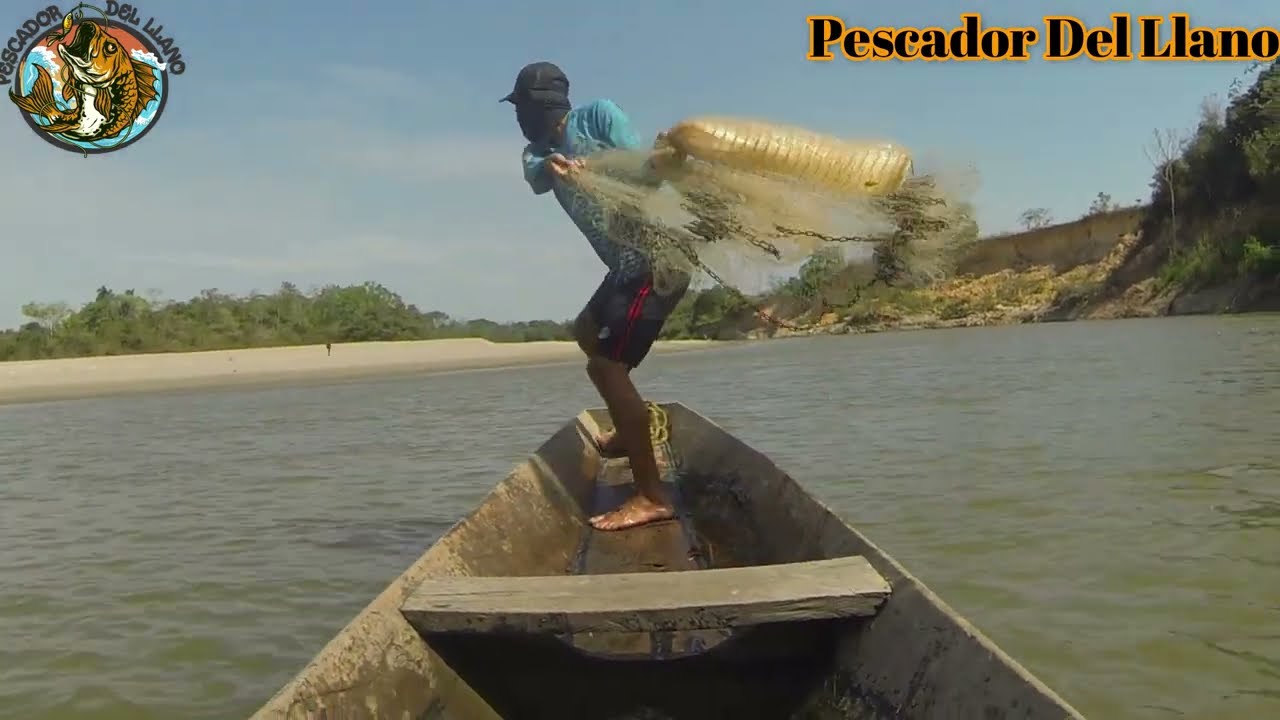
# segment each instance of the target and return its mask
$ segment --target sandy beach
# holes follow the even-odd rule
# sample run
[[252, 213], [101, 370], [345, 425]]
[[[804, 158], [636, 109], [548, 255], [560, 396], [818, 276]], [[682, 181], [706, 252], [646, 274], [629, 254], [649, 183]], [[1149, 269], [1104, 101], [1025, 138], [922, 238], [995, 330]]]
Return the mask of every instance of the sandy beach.
[[[479, 338], [420, 341], [336, 344], [330, 354], [323, 345], [26, 361], [0, 363], [0, 404], [79, 398], [128, 392], [342, 380], [389, 375], [496, 368], [581, 361], [581, 350], [572, 342], [493, 343]], [[651, 355], [706, 348], [714, 344], [706, 341], [672, 341], [655, 343]]]

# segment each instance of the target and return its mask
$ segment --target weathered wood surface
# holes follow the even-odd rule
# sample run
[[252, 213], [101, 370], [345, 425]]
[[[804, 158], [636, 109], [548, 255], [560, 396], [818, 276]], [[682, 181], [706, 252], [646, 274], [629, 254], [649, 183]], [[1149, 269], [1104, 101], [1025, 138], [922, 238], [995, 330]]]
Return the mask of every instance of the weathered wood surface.
[[[802, 717], [808, 720], [879, 720], [894, 719], [967, 720], [980, 717], [989, 720], [1085, 720], [1078, 711], [1008, 655], [873, 542], [819, 502], [772, 460], [684, 405], [669, 405], [674, 450], [684, 459], [682, 472], [689, 477], [682, 494], [704, 537], [727, 551], [714, 554], [717, 566], [724, 566], [725, 559], [746, 565], [793, 562], [854, 555], [864, 556], [892, 585], [893, 593], [873, 617], [845, 627], [838, 635], [834, 670], [804, 704], [774, 717]], [[709, 717], [733, 716], [717, 712]]]
[[799, 621], [873, 615], [891, 592], [888, 583], [860, 555], [802, 563], [676, 572], [534, 577], [446, 577], [425, 580], [402, 605], [401, 613], [420, 632], [486, 632], [567, 633], [593, 631], [635, 632], [752, 626], [772, 622]]
[[[664, 473], [664, 489], [676, 506], [680, 520], [647, 525], [619, 532], [588, 529], [583, 535], [576, 562], [569, 574], [592, 575], [633, 572], [659, 572], [704, 570], [708, 565], [689, 521], [676, 482], [677, 478], [669, 463], [660, 463]], [[565, 639], [580, 651], [596, 656], [670, 658], [699, 653], [727, 639], [733, 631], [728, 629], [699, 629], [682, 631], [626, 632], [578, 632]], [[602, 463], [598, 474], [590, 513], [594, 515], [612, 510], [634, 495], [631, 470], [627, 458], [615, 458]]]
[[[607, 413], [595, 408], [561, 429], [371, 603], [253, 717], [257, 720], [305, 718], [461, 718], [552, 717], [566, 720], [633, 717], [702, 718], [803, 717], [815, 720], [1083, 719], [1078, 712], [1018, 664], [873, 543], [820, 504], [769, 459], [688, 408], [676, 403], [665, 406], [672, 421], [671, 443], [680, 462], [678, 504], [685, 522], [612, 533], [590, 531], [584, 518], [620, 500], [629, 474], [603, 465], [588, 440]], [[592, 631], [554, 634], [446, 633], [427, 636], [399, 610], [425, 582], [432, 588], [449, 575], [468, 583], [480, 576], [594, 575], [579, 580], [610, 582], [602, 573], [640, 571], [672, 585], [642, 597], [672, 598], [684, 575], [705, 575], [715, 570], [672, 571], [709, 565], [723, 569], [863, 556], [893, 588], [873, 616], [848, 623], [775, 624], [734, 629]], [[697, 652], [682, 639], [708, 635], [731, 636], [714, 652]], [[614, 656], [623, 645], [635, 645], [640, 658], [603, 662], [587, 648]], [[681, 562], [685, 548], [697, 549], [697, 557]]]
[[[682, 521], [672, 520], [637, 527], [622, 531], [599, 531], [588, 528], [583, 536], [577, 561], [569, 574], [589, 575], [634, 572], [656, 572], [700, 569], [692, 539], [688, 535]], [[608, 461], [602, 465], [591, 507], [591, 514], [600, 514], [614, 509], [635, 495], [629, 463], [623, 459]], [[665, 492], [679, 505], [678, 491], [669, 475], [663, 483]]]

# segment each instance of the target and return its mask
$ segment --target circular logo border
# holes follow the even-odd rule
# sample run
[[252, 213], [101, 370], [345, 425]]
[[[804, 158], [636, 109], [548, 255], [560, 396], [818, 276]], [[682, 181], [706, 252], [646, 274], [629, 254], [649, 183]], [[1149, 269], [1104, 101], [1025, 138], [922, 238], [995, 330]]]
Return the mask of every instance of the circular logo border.
[[[63, 140], [43, 130], [30, 113], [17, 108], [23, 118], [35, 134], [45, 141], [61, 149], [83, 155], [98, 155], [111, 153], [129, 147], [142, 139], [155, 126], [162, 116], [168, 99], [170, 83], [167, 69], [163, 70], [150, 66], [153, 71], [159, 72], [162, 87], [159, 95], [157, 107], [151, 121], [138, 133], [128, 139], [125, 143], [106, 147], [83, 147]], [[38, 45], [44, 41], [45, 35], [26, 48], [21, 64], [16, 68], [13, 83], [13, 92], [18, 95], [23, 95], [23, 78], [30, 56]], [[107, 31], [123, 28], [162, 64], [162, 54], [148, 36], [143, 33], [135, 32], [124, 25], [116, 24], [106, 24]], [[91, 20], [96, 24], [102, 24], [95, 20]]]

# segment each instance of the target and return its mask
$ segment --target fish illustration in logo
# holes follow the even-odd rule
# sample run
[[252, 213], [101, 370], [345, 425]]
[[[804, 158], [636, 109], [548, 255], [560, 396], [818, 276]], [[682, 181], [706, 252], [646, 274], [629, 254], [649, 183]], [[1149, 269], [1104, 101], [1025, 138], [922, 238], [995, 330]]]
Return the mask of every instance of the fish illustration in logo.
[[52, 77], [42, 65], [35, 65], [37, 76], [29, 94], [23, 97], [10, 90], [10, 98], [23, 111], [46, 118], [50, 124], [39, 126], [39, 130], [84, 142], [114, 138], [131, 127], [156, 94], [154, 68], [143, 61], [132, 58], [119, 41], [95, 22], [86, 20], [75, 25], [73, 40], [56, 45], [57, 52], [62, 61], [61, 95], [70, 107], [64, 110], [55, 101]]

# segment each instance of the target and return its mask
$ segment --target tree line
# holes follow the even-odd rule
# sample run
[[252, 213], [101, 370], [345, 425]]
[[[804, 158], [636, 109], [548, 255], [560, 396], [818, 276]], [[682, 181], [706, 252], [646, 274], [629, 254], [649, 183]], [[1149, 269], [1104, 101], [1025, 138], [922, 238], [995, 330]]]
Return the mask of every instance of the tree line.
[[[93, 300], [76, 310], [64, 303], [30, 303], [22, 309], [29, 322], [16, 329], [0, 332], [0, 360], [391, 340], [475, 337], [501, 342], [571, 339], [570, 321], [544, 320], [501, 324], [487, 319], [458, 320], [438, 311], [422, 311], [378, 283], [326, 287], [306, 294], [287, 282], [274, 293], [235, 296], [208, 289], [189, 301], [171, 301], [100, 287]], [[1280, 284], [1280, 60], [1252, 67], [1253, 83], [1234, 82], [1225, 104], [1206, 102], [1194, 133], [1158, 130], [1146, 150], [1154, 168], [1151, 197], [1140, 226], [1141, 238], [1129, 258], [1165, 283], [1188, 289], [1245, 278]], [[751, 299], [719, 286], [688, 292], [665, 325], [664, 338], [734, 338], [759, 325], [761, 308], [782, 319], [848, 309], [866, 287], [868, 267], [846, 265], [835, 250], [817, 252], [794, 277]], [[1046, 207], [1024, 211], [1020, 221], [1028, 229], [1044, 226], [1053, 220]], [[1087, 214], [1106, 212], [1116, 208], [1109, 195], [1100, 192]]]
[[571, 339], [569, 323], [546, 320], [502, 324], [487, 319], [457, 320], [440, 311], [422, 311], [380, 284], [370, 282], [351, 286], [329, 286], [307, 293], [286, 282], [274, 293], [239, 296], [208, 290], [186, 301], [172, 301], [99, 287], [94, 299], [74, 311], [65, 303], [28, 303], [21, 310], [30, 321], [16, 329], [0, 332], [0, 361], [159, 352], [179, 352], [308, 344], [477, 337], [497, 342], [512, 342]]
[[[1264, 283], [1280, 280], [1280, 60], [1254, 64], [1229, 86], [1224, 100], [1216, 96], [1203, 100], [1197, 125], [1190, 132], [1168, 127], [1156, 129], [1142, 150], [1154, 169], [1150, 195], [1140, 227], [1141, 241], [1134, 246], [1126, 276], [1132, 282], [1135, 265], [1138, 274], [1153, 273], [1163, 286], [1189, 290], [1241, 280], [1256, 280]], [[1050, 209], [1039, 207], [1025, 210], [1018, 219], [1024, 230], [1034, 230], [1054, 223]], [[1116, 208], [1109, 195], [1100, 192], [1085, 215], [1093, 215]]]
[[1210, 98], [1202, 104], [1199, 122], [1193, 133], [1157, 129], [1147, 149], [1155, 168], [1151, 206], [1141, 226], [1143, 242], [1134, 254], [1144, 253], [1158, 263], [1157, 277], [1165, 284], [1191, 289], [1245, 279], [1268, 283], [1280, 281], [1280, 60], [1253, 65], [1245, 76], [1254, 75], [1252, 84], [1245, 88], [1244, 78], [1237, 78], [1229, 89], [1225, 105]]
[[[1240, 281], [1257, 282], [1280, 294], [1280, 59], [1267, 63], [1256, 63], [1229, 87], [1225, 103], [1211, 97], [1202, 104], [1199, 121], [1192, 134], [1170, 129], [1156, 130], [1143, 149], [1153, 168], [1150, 197], [1135, 199], [1134, 205], [1145, 209], [1139, 226], [1139, 240], [1109, 283], [1122, 286], [1153, 275], [1163, 286], [1181, 291]], [[782, 318], [836, 311], [847, 312], [864, 294], [866, 268], [845, 265], [833, 255], [820, 252], [805, 265], [799, 276], [748, 302], [721, 287], [690, 295], [673, 316], [666, 330], [674, 337], [735, 337], [760, 323], [754, 309], [762, 304]], [[1018, 220], [1026, 231], [1049, 226], [1055, 221], [1049, 208], [1026, 209]], [[1099, 191], [1083, 216], [1101, 215], [1121, 208], [1109, 193]], [[910, 300], [911, 286], [872, 290], [900, 302]]]
[[[1020, 214], [1018, 220], [1019, 224], [1025, 231], [1029, 231], [1050, 226], [1054, 224], [1053, 212], [1049, 208], [1041, 207], [1027, 209]], [[1082, 217], [1091, 217], [1104, 214], [1121, 209], [1121, 205], [1113, 201], [1112, 196], [1108, 193], [1099, 191]], [[1140, 198], [1134, 201], [1135, 206], [1142, 205], [1144, 201]]]
[[[464, 338], [483, 338], [494, 342], [571, 341], [572, 321], [540, 320], [504, 323], [485, 319], [458, 320], [441, 311], [423, 311], [377, 282], [346, 286], [330, 285], [307, 293], [286, 282], [274, 292], [236, 295], [209, 289], [188, 300], [174, 301], [130, 289], [119, 291], [100, 286], [92, 300], [75, 310], [67, 302], [27, 303], [20, 309], [28, 321], [16, 329], [0, 331], [0, 361], [150, 353], [183, 352], [312, 344]], [[662, 339], [731, 339], [760, 324], [759, 310], [766, 305], [782, 318], [827, 307], [844, 280], [865, 274], [865, 268], [848, 267], [833, 248], [813, 255], [795, 276], [777, 284], [770, 292], [750, 298], [720, 286], [688, 291], [664, 326]]]

